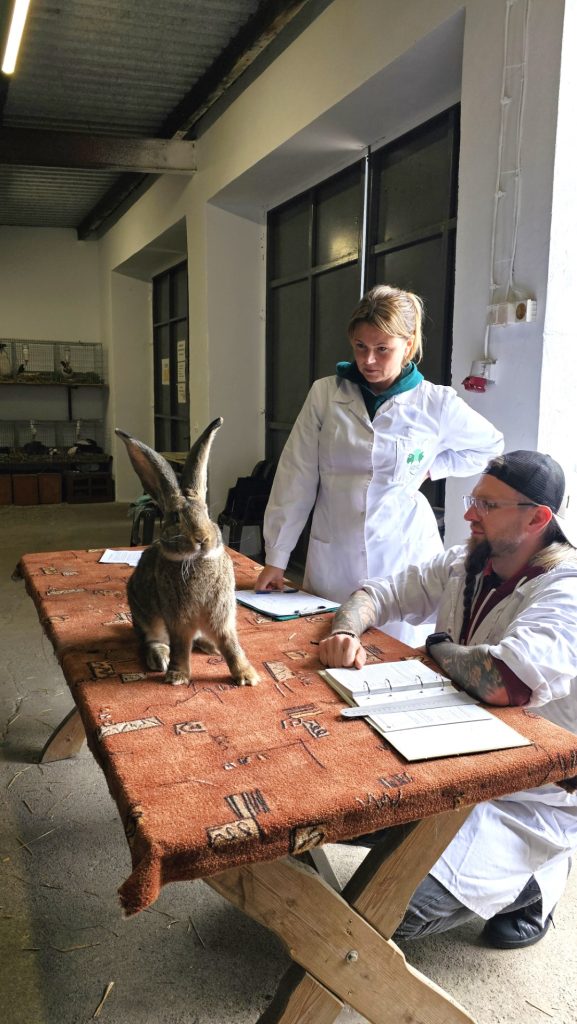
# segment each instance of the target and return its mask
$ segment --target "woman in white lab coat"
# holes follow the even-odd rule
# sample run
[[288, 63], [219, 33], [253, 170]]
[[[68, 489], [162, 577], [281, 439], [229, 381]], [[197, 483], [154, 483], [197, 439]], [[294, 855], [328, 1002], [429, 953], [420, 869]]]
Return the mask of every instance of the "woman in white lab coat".
[[[422, 354], [422, 304], [417, 295], [381, 284], [370, 290], [355, 309], [347, 328], [355, 359], [337, 364], [337, 374], [314, 382], [282, 453], [264, 519], [266, 564], [257, 581], [256, 589], [281, 589], [288, 560], [314, 505], [314, 509], [303, 588], [336, 601], [343, 602], [366, 578], [383, 577], [428, 560], [443, 549], [432, 507], [419, 489], [424, 480], [478, 474], [503, 447], [502, 434], [458, 397], [454, 389], [426, 382], [416, 365]], [[420, 643], [422, 635], [405, 622], [391, 627], [391, 633], [410, 644]]]

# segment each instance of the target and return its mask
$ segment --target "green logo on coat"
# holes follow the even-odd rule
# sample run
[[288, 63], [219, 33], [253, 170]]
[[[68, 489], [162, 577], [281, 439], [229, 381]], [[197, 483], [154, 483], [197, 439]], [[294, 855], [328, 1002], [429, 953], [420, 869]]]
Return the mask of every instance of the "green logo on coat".
[[423, 450], [417, 448], [407, 456], [407, 463], [410, 465], [415, 465], [419, 463], [423, 460], [424, 456]]

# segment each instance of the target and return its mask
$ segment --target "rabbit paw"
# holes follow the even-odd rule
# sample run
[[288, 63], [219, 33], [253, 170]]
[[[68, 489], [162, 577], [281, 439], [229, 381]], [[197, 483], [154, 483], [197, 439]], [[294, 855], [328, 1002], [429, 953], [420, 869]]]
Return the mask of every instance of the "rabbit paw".
[[233, 676], [233, 682], [239, 686], [253, 686], [259, 684], [260, 678], [256, 670], [249, 664], [248, 664], [240, 670], [237, 674]]
[[146, 663], [148, 668], [152, 671], [159, 671], [164, 672], [168, 669], [170, 650], [168, 645], [155, 641], [149, 641], [146, 645]]
[[165, 678], [165, 682], [173, 686], [180, 685], [188, 685], [190, 681], [189, 676], [188, 676], [177, 670], [171, 670], [166, 673]]

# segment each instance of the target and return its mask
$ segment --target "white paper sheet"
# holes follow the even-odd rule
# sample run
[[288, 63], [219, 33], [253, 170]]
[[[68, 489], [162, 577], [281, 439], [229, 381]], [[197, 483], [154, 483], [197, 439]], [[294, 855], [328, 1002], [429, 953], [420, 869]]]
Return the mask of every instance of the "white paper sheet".
[[143, 551], [133, 549], [123, 550], [106, 549], [98, 562], [104, 563], [127, 564], [133, 566], [137, 566]]
[[340, 669], [332, 668], [325, 670], [326, 675], [344, 695], [350, 695], [359, 704], [358, 696], [365, 697], [372, 694], [394, 693], [395, 697], [402, 692], [413, 692], [420, 689], [436, 688], [444, 682], [447, 686], [452, 687], [451, 681], [439, 671], [432, 669], [416, 658], [395, 662], [388, 662], [366, 665], [361, 669]]
[[313, 595], [299, 590], [294, 592], [288, 591], [272, 591], [260, 594], [252, 590], [237, 590], [236, 599], [243, 605], [276, 619], [295, 618], [335, 610], [339, 605], [317, 595]]
[[397, 731], [386, 736], [388, 740], [407, 760], [412, 761], [498, 750], [530, 745], [530, 741], [499, 719], [485, 711], [487, 718], [467, 722], [427, 728], [415, 728]]

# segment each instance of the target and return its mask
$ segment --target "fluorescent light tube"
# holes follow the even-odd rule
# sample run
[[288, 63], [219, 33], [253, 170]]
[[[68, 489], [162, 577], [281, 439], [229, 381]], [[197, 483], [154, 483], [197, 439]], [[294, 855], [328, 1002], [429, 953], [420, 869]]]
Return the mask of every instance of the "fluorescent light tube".
[[11, 24], [4, 54], [1, 71], [8, 75], [14, 72], [30, 2], [30, 0], [15, 0]]

